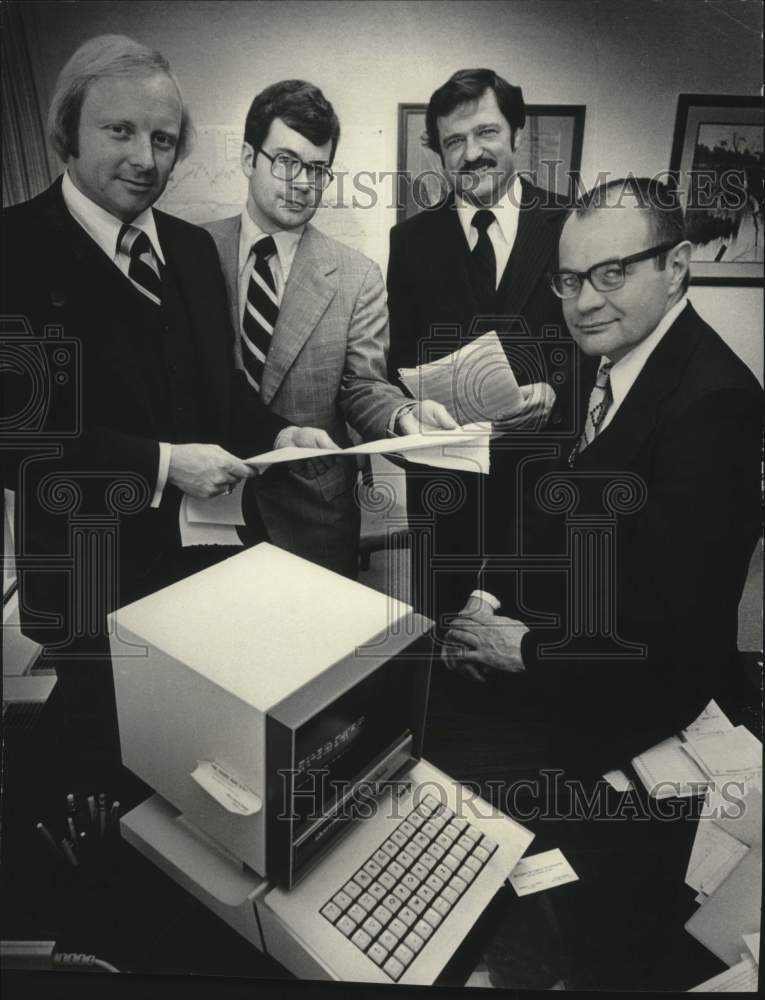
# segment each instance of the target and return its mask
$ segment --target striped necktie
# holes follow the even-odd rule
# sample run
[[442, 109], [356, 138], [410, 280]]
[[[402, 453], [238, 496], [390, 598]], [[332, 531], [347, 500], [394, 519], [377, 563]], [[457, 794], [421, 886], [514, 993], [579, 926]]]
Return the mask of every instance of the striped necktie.
[[245, 373], [253, 389], [260, 390], [267, 355], [279, 311], [279, 305], [274, 277], [267, 261], [277, 252], [273, 236], [263, 236], [253, 244], [254, 262], [248, 287], [247, 296], [242, 323], [242, 356]]
[[161, 306], [161, 290], [162, 286], [159, 265], [152, 248], [151, 242], [146, 233], [134, 226], [123, 225], [119, 235], [118, 246], [120, 251], [129, 257], [128, 278], [140, 292], [156, 305]]
[[569, 456], [569, 466], [572, 466], [577, 455], [583, 451], [593, 441], [596, 436], [612, 400], [612, 395], [610, 381], [610, 373], [613, 363], [609, 361], [602, 364], [598, 371], [594, 387], [589, 398], [587, 414], [583, 431], [577, 443]]

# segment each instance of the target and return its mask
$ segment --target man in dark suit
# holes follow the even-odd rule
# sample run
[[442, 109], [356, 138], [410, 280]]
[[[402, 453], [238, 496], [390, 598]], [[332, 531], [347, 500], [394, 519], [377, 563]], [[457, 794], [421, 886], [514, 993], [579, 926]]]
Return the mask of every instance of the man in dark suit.
[[[572, 401], [576, 383], [569, 338], [562, 335], [560, 305], [545, 279], [557, 246], [562, 218], [561, 200], [516, 174], [516, 158], [526, 117], [522, 91], [489, 70], [460, 70], [432, 94], [426, 114], [427, 145], [439, 155], [452, 191], [445, 202], [392, 228], [388, 281], [391, 334], [390, 379], [396, 382], [399, 369], [438, 359], [485, 332], [496, 329], [524, 394], [526, 405], [503, 424], [495, 420], [495, 430], [511, 431], [493, 442], [491, 483], [478, 475], [410, 469], [407, 474], [407, 506], [416, 542], [412, 573], [413, 601], [420, 609], [437, 617], [461, 608], [469, 591], [468, 581], [486, 554], [486, 538], [497, 534], [489, 527], [497, 516], [494, 483], [513, 484], [519, 466], [532, 470], [534, 454], [559, 448], [560, 437], [573, 441]], [[558, 399], [548, 421], [553, 392]], [[509, 499], [503, 490], [502, 508]]]
[[110, 611], [236, 551], [233, 545], [208, 545], [209, 538], [183, 516], [187, 497], [209, 501], [255, 473], [242, 459], [278, 445], [332, 446], [326, 432], [291, 427], [260, 404], [231, 366], [226, 291], [213, 241], [203, 230], [152, 209], [188, 142], [189, 122], [177, 84], [164, 57], [125, 37], [108, 35], [85, 42], [62, 70], [53, 97], [49, 122], [53, 143], [67, 166], [66, 173], [41, 195], [6, 212], [3, 222], [4, 383], [4, 427], [16, 493], [17, 568], [22, 630], [44, 647], [59, 673], [56, 696], [68, 720], [79, 720], [78, 732], [106, 738], [114, 718], [106, 617]]
[[490, 692], [487, 702], [511, 704], [516, 693], [535, 694], [551, 734], [551, 760], [571, 773], [592, 776], [627, 765], [635, 755], [693, 722], [710, 699], [724, 692], [735, 670], [738, 607], [760, 524], [759, 452], [762, 393], [750, 370], [697, 314], [687, 299], [690, 247], [675, 194], [656, 182], [631, 178], [597, 188], [565, 222], [552, 286], [561, 298], [568, 328], [582, 352], [599, 360], [598, 372], [581, 419], [581, 434], [567, 461], [553, 465], [528, 502], [528, 554], [536, 572], [527, 574], [523, 607], [507, 594], [501, 566], [486, 573], [483, 588], [501, 598], [504, 614], [475, 597], [470, 613], [456, 620], [448, 637], [460, 647], [447, 656], [450, 665]]

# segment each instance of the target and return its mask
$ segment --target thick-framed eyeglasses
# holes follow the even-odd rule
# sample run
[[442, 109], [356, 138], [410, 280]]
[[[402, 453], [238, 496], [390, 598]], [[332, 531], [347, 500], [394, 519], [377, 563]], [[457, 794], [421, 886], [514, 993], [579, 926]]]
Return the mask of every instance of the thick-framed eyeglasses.
[[321, 190], [326, 189], [335, 177], [333, 172], [327, 165], [316, 163], [308, 163], [293, 154], [283, 153], [272, 155], [261, 147], [254, 147], [256, 151], [261, 153], [271, 162], [271, 174], [278, 179], [285, 180], [295, 180], [304, 170], [309, 184]]
[[656, 257], [666, 253], [676, 245], [675, 243], [664, 243], [643, 251], [621, 258], [613, 258], [594, 265], [585, 272], [570, 270], [559, 270], [549, 274], [550, 285], [557, 296], [563, 299], [573, 298], [579, 295], [585, 280], [588, 280], [594, 289], [600, 292], [609, 292], [617, 290], [624, 285], [627, 275], [625, 269], [628, 265]]

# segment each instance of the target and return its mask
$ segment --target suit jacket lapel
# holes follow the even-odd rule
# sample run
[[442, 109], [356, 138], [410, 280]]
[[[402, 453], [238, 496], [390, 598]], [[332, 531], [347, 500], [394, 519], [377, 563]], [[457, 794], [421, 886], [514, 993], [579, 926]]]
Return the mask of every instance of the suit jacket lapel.
[[626, 468], [654, 427], [660, 402], [675, 388], [700, 337], [700, 320], [691, 305], [687, 304], [683, 311], [655, 348], [618, 410], [612, 421], [576, 459], [576, 468]]
[[261, 390], [262, 397], [266, 405], [270, 403], [295, 359], [315, 328], [337, 291], [337, 258], [332, 242], [309, 223], [300, 241], [287, 282], [266, 362]]
[[498, 306], [502, 313], [509, 316], [522, 314], [528, 298], [556, 250], [559, 234], [559, 222], [562, 218], [562, 210], [543, 208], [536, 204], [544, 198], [547, 193], [532, 187], [522, 180], [522, 195], [517, 232], [512, 251], [498, 289]]
[[238, 345], [240, 328], [241, 306], [239, 299], [239, 245], [241, 229], [241, 215], [225, 220], [225, 228], [216, 239], [225, 280], [232, 325], [235, 335], [235, 341]]

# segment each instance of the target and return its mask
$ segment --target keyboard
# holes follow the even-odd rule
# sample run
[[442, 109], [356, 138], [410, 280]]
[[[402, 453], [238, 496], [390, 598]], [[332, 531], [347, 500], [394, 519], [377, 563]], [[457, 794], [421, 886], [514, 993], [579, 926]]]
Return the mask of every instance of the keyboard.
[[374, 962], [393, 982], [397, 981], [444, 922], [496, 850], [497, 844], [432, 795], [426, 795], [358, 869], [320, 908], [319, 913]]

